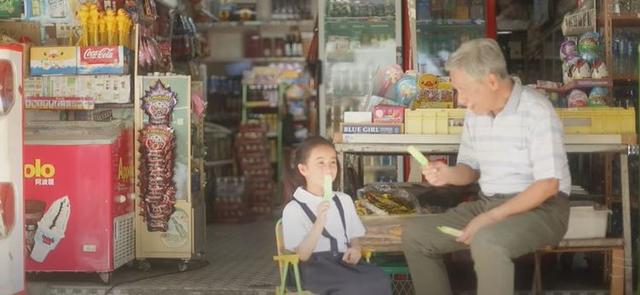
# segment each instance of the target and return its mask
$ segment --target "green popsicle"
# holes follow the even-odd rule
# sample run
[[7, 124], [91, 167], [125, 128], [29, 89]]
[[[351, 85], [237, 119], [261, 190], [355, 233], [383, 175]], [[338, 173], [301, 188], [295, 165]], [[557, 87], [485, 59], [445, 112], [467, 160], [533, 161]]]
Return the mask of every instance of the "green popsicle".
[[439, 230], [443, 233], [456, 237], [456, 238], [462, 235], [462, 231], [451, 227], [445, 226], [437, 226], [438, 230]]
[[413, 146], [408, 146], [407, 149], [408, 152], [413, 156], [415, 160], [419, 162], [421, 166], [425, 166], [429, 163], [427, 158], [418, 150]]
[[324, 178], [324, 183], [323, 187], [324, 193], [324, 200], [327, 201], [331, 200], [331, 199], [333, 196], [332, 187], [332, 183], [333, 181], [331, 176], [329, 175], [325, 175]]

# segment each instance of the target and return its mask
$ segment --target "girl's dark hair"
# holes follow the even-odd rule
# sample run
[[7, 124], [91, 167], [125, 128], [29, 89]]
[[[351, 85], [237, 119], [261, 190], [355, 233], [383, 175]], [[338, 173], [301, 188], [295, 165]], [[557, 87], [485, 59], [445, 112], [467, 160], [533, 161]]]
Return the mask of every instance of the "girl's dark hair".
[[328, 140], [320, 136], [313, 136], [304, 140], [296, 149], [293, 156], [293, 160], [291, 163], [290, 167], [285, 167], [288, 175], [284, 177], [284, 187], [283, 191], [284, 195], [284, 201], [287, 202], [292, 198], [297, 187], [306, 186], [306, 181], [303, 175], [299, 172], [298, 165], [301, 164], [306, 164], [313, 149], [319, 146], [328, 146], [335, 150], [335, 146]]

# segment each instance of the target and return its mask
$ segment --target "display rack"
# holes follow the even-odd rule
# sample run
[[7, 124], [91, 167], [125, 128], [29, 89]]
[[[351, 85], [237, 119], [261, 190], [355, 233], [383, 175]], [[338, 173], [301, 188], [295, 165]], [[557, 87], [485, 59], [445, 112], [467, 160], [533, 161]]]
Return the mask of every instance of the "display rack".
[[[141, 184], [140, 177], [136, 178], [136, 257], [139, 261], [140, 267], [145, 270], [150, 268], [150, 259], [169, 259], [176, 260], [180, 271], [185, 271], [192, 260], [203, 260], [205, 256], [204, 251], [206, 240], [206, 230], [203, 182], [204, 178], [201, 173], [204, 169], [204, 161], [197, 155], [195, 160], [192, 148], [192, 137], [202, 137], [202, 124], [193, 118], [191, 98], [191, 76], [170, 75], [166, 76], [141, 76], [137, 77], [135, 92], [135, 148], [136, 154], [135, 161], [136, 173], [140, 176], [141, 162], [141, 131], [149, 119], [142, 109], [142, 98], [148, 90], [159, 82], [177, 95], [177, 103], [171, 115], [171, 127], [175, 130], [174, 169], [174, 175], [173, 180], [176, 184], [177, 191], [175, 199], [174, 210], [168, 222], [168, 229], [164, 231], [150, 231], [144, 218], [141, 208]], [[192, 128], [194, 120], [196, 129]], [[200, 181], [193, 181], [194, 177]]]
[[[267, 136], [272, 143], [271, 161], [276, 165], [276, 181], [279, 182], [282, 178], [283, 160], [283, 151], [282, 122], [284, 99], [283, 100], [284, 85], [280, 84], [273, 87], [277, 87], [277, 101], [273, 102], [265, 101], [249, 101], [248, 99], [249, 85], [243, 84], [242, 91], [242, 123], [247, 123], [253, 120], [250, 119], [251, 114], [268, 114], [276, 116], [276, 120], [270, 124]], [[272, 126], [274, 122], [276, 126]]]

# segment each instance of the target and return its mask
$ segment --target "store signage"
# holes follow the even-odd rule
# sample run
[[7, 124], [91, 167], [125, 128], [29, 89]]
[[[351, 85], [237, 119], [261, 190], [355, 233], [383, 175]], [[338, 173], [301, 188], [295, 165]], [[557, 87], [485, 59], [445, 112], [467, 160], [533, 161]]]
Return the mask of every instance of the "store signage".
[[89, 64], [110, 64], [117, 63], [119, 59], [119, 52], [118, 47], [83, 47], [81, 54], [81, 62]]
[[27, 178], [41, 177], [46, 178], [51, 178], [55, 176], [55, 167], [51, 164], [42, 164], [42, 159], [35, 159], [35, 164], [24, 164], [24, 177]]

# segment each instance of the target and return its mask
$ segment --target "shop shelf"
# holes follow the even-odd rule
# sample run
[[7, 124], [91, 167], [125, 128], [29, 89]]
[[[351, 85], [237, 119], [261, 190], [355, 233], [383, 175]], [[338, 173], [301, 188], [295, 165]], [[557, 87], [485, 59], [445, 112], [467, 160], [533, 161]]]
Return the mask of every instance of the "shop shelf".
[[291, 63], [298, 62], [298, 63], [306, 61], [306, 58], [297, 56], [295, 57], [258, 57], [250, 58], [246, 57], [237, 59], [218, 58], [214, 56], [212, 56], [205, 58], [198, 61], [205, 63], [232, 63], [243, 61], [248, 61], [256, 63], [282, 62], [285, 63], [289, 62]]
[[225, 165], [230, 165], [234, 163], [234, 159], [229, 159], [225, 160], [207, 161], [205, 162], [205, 166], [210, 167], [220, 166]]
[[347, 16], [345, 17], [326, 17], [325, 23], [331, 23], [342, 24], [351, 23], [355, 24], [370, 23], [386, 23], [390, 22], [395, 21], [395, 16], [376, 16], [354, 17]]
[[610, 16], [612, 24], [612, 25], [625, 27], [626, 26], [636, 26], [640, 25], [640, 13], [636, 14], [630, 14], [612, 15]]
[[566, 84], [559, 88], [552, 88], [541, 87], [539, 88], [550, 92], [557, 92], [562, 93], [567, 92], [574, 89], [581, 88], [604, 87], [610, 87], [611, 79], [581, 79], [579, 80], [574, 80], [567, 84]]
[[613, 81], [616, 82], [637, 82], [638, 80], [638, 76], [636, 75], [617, 75], [613, 77]]
[[476, 26], [485, 24], [485, 20], [481, 19], [422, 19], [416, 21], [416, 24], [421, 25], [445, 26], [455, 25], [462, 26]]
[[225, 22], [205, 23], [199, 23], [195, 25], [198, 30], [205, 30], [222, 28], [243, 27], [249, 27], [253, 28], [261, 26], [314, 26], [314, 20], [270, 20], [268, 21], [229, 21]]
[[305, 62], [306, 58], [301, 56], [298, 56], [294, 57], [264, 57], [246, 58], [249, 60], [255, 62]]
[[273, 105], [271, 102], [267, 101], [256, 101], [252, 102], [246, 102], [246, 107], [249, 108], [276, 108], [277, 106], [278, 105]]
[[135, 107], [133, 103], [105, 103], [103, 104], [95, 104], [95, 108], [104, 108], [117, 109], [121, 109], [125, 108], [126, 109]]

